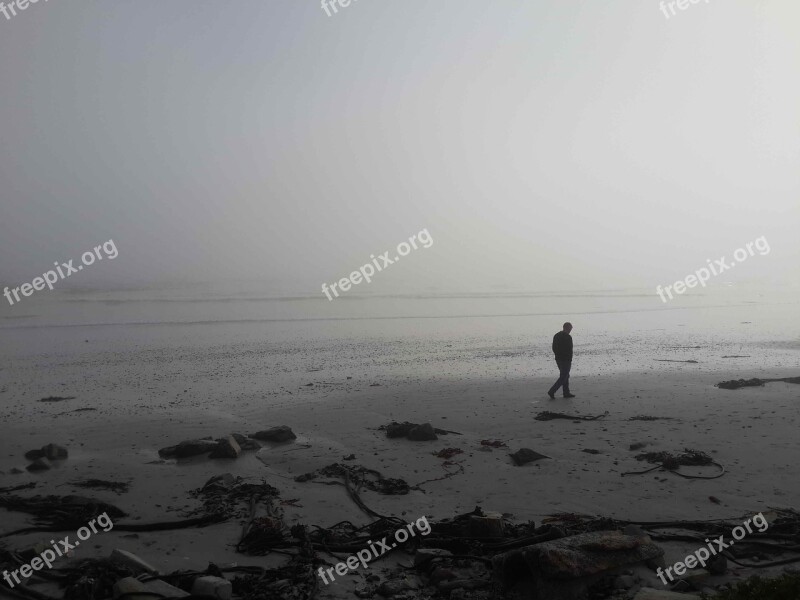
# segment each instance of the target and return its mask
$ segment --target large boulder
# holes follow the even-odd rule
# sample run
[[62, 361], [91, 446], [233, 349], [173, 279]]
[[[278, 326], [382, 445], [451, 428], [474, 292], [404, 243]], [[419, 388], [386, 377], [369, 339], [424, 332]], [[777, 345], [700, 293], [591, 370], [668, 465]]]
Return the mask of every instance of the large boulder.
[[297, 437], [291, 429], [290, 427], [284, 425], [257, 432], [249, 437], [262, 441], [277, 443], [282, 443], [292, 441]]
[[663, 556], [664, 551], [647, 536], [636, 536], [626, 535], [619, 531], [597, 531], [543, 542], [497, 555], [492, 559], [494, 575], [501, 579], [507, 589], [517, 587], [535, 598], [557, 598], [567, 600], [582, 598], [590, 585], [595, 583], [604, 575], [617, 573], [625, 567], [654, 560]]

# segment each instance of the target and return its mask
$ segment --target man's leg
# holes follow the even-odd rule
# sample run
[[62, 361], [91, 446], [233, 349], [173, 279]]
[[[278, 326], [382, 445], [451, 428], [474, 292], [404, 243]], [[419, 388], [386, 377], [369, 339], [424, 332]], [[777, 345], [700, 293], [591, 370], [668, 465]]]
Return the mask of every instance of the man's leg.
[[563, 393], [565, 397], [570, 397], [572, 395], [569, 389], [569, 381], [571, 366], [571, 361], [567, 361], [559, 364], [560, 371], [563, 384]]
[[548, 392], [548, 394], [552, 399], [556, 391], [564, 384], [562, 364], [558, 361], [556, 361], [559, 371], [559, 377], [557, 381], [553, 385]]

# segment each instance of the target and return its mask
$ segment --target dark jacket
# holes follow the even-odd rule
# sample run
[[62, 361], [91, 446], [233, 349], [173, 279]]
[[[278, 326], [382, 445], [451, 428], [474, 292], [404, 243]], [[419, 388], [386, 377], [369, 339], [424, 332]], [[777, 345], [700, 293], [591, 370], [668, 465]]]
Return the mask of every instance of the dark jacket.
[[554, 351], [556, 361], [571, 361], [573, 353], [573, 344], [571, 336], [563, 330], [554, 335], [552, 347], [553, 353]]

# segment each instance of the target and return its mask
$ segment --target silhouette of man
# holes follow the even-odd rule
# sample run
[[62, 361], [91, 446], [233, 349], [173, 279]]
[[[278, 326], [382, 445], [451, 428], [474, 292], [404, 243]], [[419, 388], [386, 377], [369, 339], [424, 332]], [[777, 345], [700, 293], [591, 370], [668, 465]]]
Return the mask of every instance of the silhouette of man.
[[563, 330], [555, 334], [553, 338], [552, 348], [559, 371], [559, 378], [549, 390], [548, 394], [551, 399], [555, 399], [555, 393], [559, 388], [563, 386], [563, 394], [564, 398], [572, 398], [576, 396], [570, 393], [569, 386], [569, 380], [573, 351], [573, 343], [570, 334], [572, 327], [571, 323], [567, 322], [563, 324]]

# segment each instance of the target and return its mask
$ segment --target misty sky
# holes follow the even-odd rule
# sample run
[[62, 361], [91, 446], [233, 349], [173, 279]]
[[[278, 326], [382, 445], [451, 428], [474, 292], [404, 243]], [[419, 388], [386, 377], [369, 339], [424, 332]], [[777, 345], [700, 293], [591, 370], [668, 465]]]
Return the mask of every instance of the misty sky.
[[75, 284], [110, 287], [166, 282], [252, 280], [283, 290], [319, 291], [320, 283], [335, 281], [426, 227], [434, 246], [411, 253], [380, 283], [410, 290], [550, 290], [653, 286], [674, 281], [762, 235], [768, 239], [772, 253], [754, 257], [728, 278], [797, 283], [800, 272], [800, 6], [797, 0], [714, 0], [693, 5], [667, 20], [655, 0], [358, 0], [329, 18], [316, 0], [112, 0], [101, 2], [42, 0], [9, 20], [0, 15], [0, 182], [0, 284], [16, 286], [108, 239], [114, 239], [120, 256], [83, 272]]

